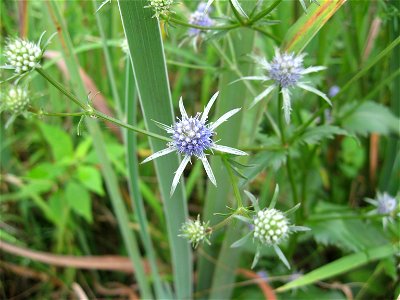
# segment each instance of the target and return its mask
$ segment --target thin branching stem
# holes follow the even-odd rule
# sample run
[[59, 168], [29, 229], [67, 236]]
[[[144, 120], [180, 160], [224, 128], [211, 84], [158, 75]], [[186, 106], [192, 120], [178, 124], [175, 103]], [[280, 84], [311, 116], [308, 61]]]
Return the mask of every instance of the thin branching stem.
[[[84, 104], [75, 96], [70, 92], [60, 83], [55, 80], [50, 76], [42, 69], [36, 69], [40, 75], [41, 75], [50, 83], [71, 100], [83, 109], [83, 112], [79, 115], [83, 115], [108, 121], [117, 125], [124, 128], [158, 139], [168, 142], [172, 141], [170, 138], [156, 134], [129, 124], [123, 122], [117, 119], [107, 115], [95, 109], [89, 105]], [[60, 115], [60, 113], [56, 113], [60, 116], [71, 116], [70, 114]]]

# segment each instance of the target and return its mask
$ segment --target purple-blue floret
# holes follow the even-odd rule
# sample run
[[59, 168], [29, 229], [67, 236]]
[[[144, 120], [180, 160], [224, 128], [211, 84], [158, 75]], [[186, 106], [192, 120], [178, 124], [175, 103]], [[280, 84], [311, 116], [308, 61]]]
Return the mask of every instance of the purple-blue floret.
[[185, 118], [185, 117], [177, 122], [173, 125], [173, 135], [172, 133], [173, 144], [180, 153], [191, 156], [194, 155], [198, 157], [202, 156], [205, 151], [211, 148], [213, 144], [212, 137], [215, 134], [205, 124], [205, 123], [199, 120], [199, 114], [198, 116]]
[[[191, 15], [189, 19], [189, 24], [206, 27], [209, 27], [213, 25], [213, 21], [208, 15], [208, 14], [198, 10], [191, 14]], [[193, 37], [198, 35], [205, 31], [204, 30], [196, 28], [190, 28], [188, 31], [188, 35]]]
[[285, 53], [280, 56], [275, 56], [270, 64], [270, 68], [269, 73], [270, 77], [278, 83], [281, 87], [286, 88], [294, 85], [298, 82], [302, 75], [302, 71], [304, 70], [302, 63], [302, 59], [296, 58], [293, 54], [289, 54]]

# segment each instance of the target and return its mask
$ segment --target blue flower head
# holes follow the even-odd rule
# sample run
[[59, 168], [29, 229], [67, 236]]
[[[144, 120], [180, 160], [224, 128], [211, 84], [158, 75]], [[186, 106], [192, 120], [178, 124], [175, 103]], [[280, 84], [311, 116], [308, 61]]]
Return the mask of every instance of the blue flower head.
[[292, 53], [281, 52], [277, 47], [275, 50], [275, 55], [269, 63], [265, 58], [259, 57], [255, 57], [255, 61], [259, 64], [266, 74], [261, 76], [248, 76], [240, 78], [239, 80], [257, 80], [265, 82], [272, 82], [266, 89], [257, 96], [255, 98], [250, 107], [252, 107], [265, 98], [275, 89], [279, 89], [282, 94], [283, 100], [283, 109], [286, 122], [290, 124], [291, 104], [291, 89], [299, 88], [315, 94], [322, 98], [328, 103], [332, 105], [329, 99], [325, 94], [308, 84], [304, 79], [304, 75], [320, 71], [326, 69], [324, 66], [316, 66], [304, 68], [303, 61], [305, 54], [296, 55]]
[[176, 151], [184, 156], [184, 157], [176, 172], [172, 182], [171, 191], [172, 195], [186, 166], [189, 162], [192, 156], [201, 160], [207, 174], [212, 183], [216, 186], [216, 181], [209, 163], [206, 157], [206, 152], [214, 150], [236, 155], [248, 155], [245, 152], [229, 147], [216, 144], [212, 139], [215, 134], [215, 129], [235, 114], [240, 111], [240, 108], [234, 109], [224, 114], [216, 122], [207, 122], [208, 115], [220, 92], [216, 92], [212, 97], [202, 113], [197, 113], [194, 117], [187, 114], [181, 97], [179, 103], [179, 107], [181, 115], [173, 125], [169, 126], [159, 123], [158, 125], [171, 135], [172, 141], [168, 143], [167, 148], [157, 152], [145, 159], [142, 163], [145, 163], [159, 157], [170, 153]]

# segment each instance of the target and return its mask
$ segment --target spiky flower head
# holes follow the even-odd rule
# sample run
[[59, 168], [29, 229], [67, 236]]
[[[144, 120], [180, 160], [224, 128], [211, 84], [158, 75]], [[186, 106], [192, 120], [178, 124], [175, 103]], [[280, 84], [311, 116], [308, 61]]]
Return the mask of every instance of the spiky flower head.
[[160, 15], [167, 15], [171, 13], [171, 8], [173, 4], [173, 0], [149, 0], [149, 5], [145, 7], [149, 7], [152, 8], [155, 14], [153, 16], [159, 18]]
[[25, 112], [30, 102], [29, 96], [27, 88], [18, 86], [12, 86], [2, 95], [1, 100], [0, 110], [9, 112], [13, 115], [18, 115]]
[[283, 242], [284, 242], [291, 233], [310, 230], [308, 227], [291, 225], [288, 216], [299, 208], [300, 204], [297, 205], [285, 212], [283, 212], [274, 208], [275, 204], [276, 204], [279, 191], [279, 186], [277, 185], [275, 189], [274, 195], [268, 208], [260, 209], [258, 201], [254, 195], [247, 191], [244, 192], [250, 200], [254, 209], [254, 214], [253, 218], [238, 216], [239, 220], [246, 222], [248, 226], [247, 227], [249, 231], [245, 236], [231, 245], [232, 248], [238, 247], [242, 245], [253, 235], [253, 241], [257, 242], [256, 254], [251, 268], [254, 268], [259, 259], [262, 246], [271, 246], [281, 261], [290, 269], [289, 263], [279, 246]]
[[325, 94], [303, 81], [304, 75], [326, 69], [324, 66], [316, 66], [304, 68], [303, 61], [306, 54], [295, 55], [294, 53], [281, 52], [277, 47], [275, 50], [275, 55], [269, 63], [264, 57], [254, 57], [255, 61], [259, 64], [266, 74], [261, 76], [248, 76], [240, 78], [239, 80], [257, 80], [265, 82], [271, 81], [271, 83], [266, 89], [257, 96], [255, 98], [250, 107], [252, 107], [260, 101], [268, 96], [273, 90], [278, 89], [282, 95], [283, 101], [282, 108], [284, 112], [286, 122], [290, 124], [291, 104], [291, 89], [298, 87], [315, 94], [322, 98], [330, 105], [332, 105], [329, 99]]
[[[395, 197], [393, 197], [386, 192], [382, 193], [378, 192], [377, 195], [376, 199], [374, 199], [366, 198], [365, 201], [377, 207], [373, 210], [368, 213], [371, 214], [376, 214], [387, 215], [382, 217], [382, 220], [383, 226], [385, 229], [388, 223], [389, 222], [393, 222], [394, 220], [393, 216], [396, 214], [396, 211], [398, 203]], [[397, 214], [399, 217], [400, 213]]]
[[258, 212], [253, 221], [254, 223], [254, 238], [259, 240], [262, 244], [269, 245], [278, 244], [285, 240], [288, 236], [290, 232], [289, 227], [289, 222], [284, 214], [278, 210], [274, 209], [265, 209]]
[[[209, 27], [213, 25], [214, 21], [210, 18], [208, 12], [204, 12], [204, 7], [205, 7], [204, 3], [200, 3], [196, 11], [191, 14], [189, 18], [189, 24], [205, 27]], [[188, 31], [188, 35], [191, 37], [195, 37], [200, 35], [206, 32], [206, 31], [201, 29], [195, 28], [190, 28]]]
[[5, 52], [4, 52], [7, 62], [6, 68], [14, 69], [15, 73], [22, 74], [27, 72], [33, 69], [39, 65], [43, 55], [43, 52], [39, 45], [29, 41], [18, 38], [8, 40], [8, 41], [5, 47]]
[[170, 135], [172, 140], [167, 144], [167, 148], [157, 152], [145, 159], [142, 164], [175, 151], [184, 156], [182, 161], [177, 170], [173, 179], [170, 194], [172, 195], [186, 166], [189, 162], [192, 156], [200, 159], [209, 178], [214, 185], [216, 185], [216, 181], [210, 165], [206, 157], [206, 152], [214, 150], [236, 155], [247, 155], [247, 153], [237, 149], [216, 144], [211, 138], [216, 134], [214, 130], [232, 116], [240, 111], [240, 108], [234, 109], [226, 113], [214, 122], [207, 122], [208, 115], [220, 92], [216, 92], [212, 97], [202, 113], [198, 113], [194, 116], [189, 116], [184, 108], [182, 97], [179, 102], [179, 107], [182, 118], [177, 118], [176, 122], [170, 126], [157, 122], [156, 123]]
[[212, 232], [211, 227], [209, 227], [209, 222], [205, 222], [200, 220], [200, 216], [198, 215], [197, 219], [195, 220], [190, 219], [183, 223], [181, 229], [182, 234], [178, 235], [179, 236], [187, 239], [193, 246], [195, 248], [202, 242], [206, 242], [210, 245], [210, 241], [206, 238], [210, 236]]
[[271, 79], [275, 81], [277, 85], [283, 88], [291, 87], [297, 84], [301, 78], [304, 70], [303, 65], [303, 61], [304, 55], [295, 56], [294, 53], [283, 53], [281, 54], [278, 52], [270, 63], [269, 72]]

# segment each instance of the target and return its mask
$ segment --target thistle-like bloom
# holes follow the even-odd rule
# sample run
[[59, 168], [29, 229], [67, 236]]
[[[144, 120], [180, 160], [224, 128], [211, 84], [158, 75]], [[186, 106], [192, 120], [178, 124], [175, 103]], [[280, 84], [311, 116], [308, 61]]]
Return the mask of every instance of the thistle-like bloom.
[[[200, 3], [195, 11], [191, 14], [189, 18], [188, 23], [193, 25], [205, 27], [209, 27], [214, 25], [214, 21], [209, 16], [208, 12], [205, 12], [205, 8], [206, 4], [204, 3]], [[201, 41], [209, 30], [205, 30], [191, 27], [188, 30], [186, 39], [185, 37], [180, 44], [181, 45], [185, 43], [189, 40], [191, 40], [194, 50], [197, 51], [197, 46]]]
[[9, 88], [3, 93], [1, 93], [0, 112], [4, 111], [10, 113], [11, 115], [7, 122], [5, 126], [7, 128], [14, 120], [17, 116], [25, 112], [30, 102], [29, 93], [27, 87], [13, 86]]
[[155, 17], [159, 18], [161, 14], [162, 15], [167, 15], [171, 13], [171, 8], [173, 4], [173, 0], [149, 0], [149, 5], [144, 7], [148, 8], [152, 8], [154, 12], [155, 13], [153, 17]]
[[236, 155], [246, 155], [248, 154], [237, 149], [216, 144], [211, 138], [216, 134], [215, 129], [235, 114], [240, 111], [240, 108], [234, 109], [224, 114], [216, 122], [207, 122], [208, 115], [212, 107], [218, 96], [219, 92], [216, 92], [212, 97], [202, 113], [197, 113], [194, 117], [187, 114], [181, 97], [179, 101], [179, 105], [181, 116], [171, 127], [157, 122], [159, 126], [171, 134], [172, 141], [168, 143], [167, 148], [157, 152], [145, 159], [142, 163], [145, 163], [154, 159], [176, 151], [183, 155], [184, 157], [176, 172], [172, 182], [171, 191], [172, 195], [186, 166], [189, 162], [192, 156], [194, 156], [200, 159], [211, 182], [216, 186], [216, 181], [209, 163], [204, 152], [214, 150]]
[[253, 76], [243, 77], [239, 80], [250, 80], [271, 81], [272, 83], [261, 93], [256, 97], [250, 107], [252, 107], [264, 98], [268, 96], [275, 88], [279, 89], [283, 97], [283, 108], [286, 122], [290, 123], [291, 103], [291, 89], [298, 87], [322, 97], [325, 101], [332, 105], [328, 97], [320, 91], [302, 81], [304, 75], [326, 69], [326, 67], [320, 66], [316, 66], [305, 68], [303, 66], [303, 61], [305, 54], [296, 55], [293, 53], [281, 53], [277, 47], [275, 50], [275, 55], [271, 62], [269, 62], [264, 58], [255, 58], [256, 62], [260, 64], [262, 68], [266, 71], [266, 75], [260, 76]]
[[6, 69], [14, 70], [16, 76], [21, 77], [36, 68], [42, 67], [40, 65], [44, 52], [50, 42], [52, 38], [55, 34], [51, 35], [47, 41], [42, 44], [42, 40], [44, 36], [45, 32], [43, 32], [39, 39], [37, 43], [18, 38], [8, 39], [5, 48], [4, 55], [6, 59], [6, 65], [0, 67]]
[[291, 233], [310, 230], [309, 228], [301, 226], [295, 226], [291, 224], [287, 216], [299, 208], [300, 204], [285, 212], [283, 212], [274, 208], [279, 190], [278, 185], [275, 190], [274, 196], [269, 207], [261, 210], [259, 207], [258, 200], [250, 192], [244, 191], [251, 201], [255, 210], [255, 214], [252, 219], [241, 216], [239, 219], [249, 224], [250, 232], [241, 239], [233, 243], [231, 247], [238, 247], [244, 244], [250, 236], [253, 236], [253, 241], [256, 241], [258, 245], [255, 257], [253, 261], [252, 268], [254, 268], [258, 261], [260, 254], [260, 248], [263, 246], [272, 246], [282, 262], [290, 269], [290, 265], [282, 251], [279, 247], [279, 245], [286, 240]]
[[21, 74], [27, 72], [33, 69], [38, 66], [43, 56], [43, 52], [39, 45], [32, 42], [17, 38], [7, 42], [5, 49], [5, 56], [7, 60], [7, 64], [4, 68], [13, 69], [16, 73]]
[[[393, 222], [394, 220], [392, 215], [394, 215], [398, 204], [396, 199], [385, 192], [383, 193], [378, 192], [377, 194], [377, 198], [375, 199], [366, 198], [365, 201], [371, 204], [376, 207], [375, 209], [369, 212], [369, 214], [378, 214], [387, 215], [382, 218], [383, 227], [386, 228], [388, 222]], [[399, 212], [398, 217], [400, 214]]]
[[210, 245], [211, 244], [207, 237], [211, 236], [212, 230], [210, 226], [209, 228], [209, 222], [205, 222], [200, 220], [199, 214], [196, 220], [192, 220], [190, 219], [183, 223], [181, 229], [182, 234], [178, 235], [179, 236], [184, 238], [188, 240], [192, 245], [195, 249], [200, 244], [198, 243], [205, 242], [209, 244]]
[[25, 88], [18, 86], [14, 86], [10, 88], [6, 91], [6, 92], [1, 98], [0, 111], [6, 111], [14, 115], [18, 115], [24, 112], [28, 106], [30, 102], [30, 100], [28, 96], [28, 92], [27, 88]]

